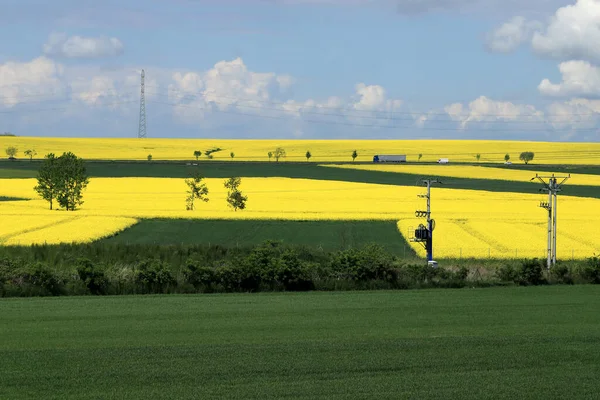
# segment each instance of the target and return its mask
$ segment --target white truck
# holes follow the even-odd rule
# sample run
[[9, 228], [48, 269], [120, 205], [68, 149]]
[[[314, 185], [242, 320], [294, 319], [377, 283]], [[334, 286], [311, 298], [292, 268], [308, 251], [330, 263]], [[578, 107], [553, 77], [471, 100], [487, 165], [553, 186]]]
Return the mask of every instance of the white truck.
[[372, 158], [374, 163], [383, 162], [406, 162], [407, 160], [407, 156], [405, 155], [376, 155]]
[[449, 163], [449, 159], [447, 158], [441, 158], [436, 161], [440, 164], [445, 164]]

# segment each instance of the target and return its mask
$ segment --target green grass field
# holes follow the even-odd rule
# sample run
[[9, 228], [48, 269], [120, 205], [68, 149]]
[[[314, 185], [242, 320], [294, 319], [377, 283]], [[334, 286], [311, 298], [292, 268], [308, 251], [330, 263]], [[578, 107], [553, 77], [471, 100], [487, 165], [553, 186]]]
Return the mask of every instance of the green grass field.
[[393, 254], [406, 257], [417, 257], [398, 230], [395, 221], [287, 221], [265, 220], [198, 220], [176, 219], [147, 219], [140, 222], [115, 236], [101, 241], [110, 244], [160, 244], [164, 245], [177, 244], [206, 244], [239, 247], [253, 246], [268, 240], [278, 240], [284, 243], [305, 246], [326, 251], [333, 251], [362, 246], [371, 243], [377, 243]]
[[[188, 165], [184, 162], [98, 161], [87, 161], [86, 166], [90, 177], [160, 177], [187, 178], [195, 171], [199, 170], [206, 178], [226, 178], [234, 176], [245, 177], [282, 177], [367, 183], [391, 185], [417, 186], [420, 175], [389, 172], [345, 169], [324, 167], [313, 163], [237, 162], [199, 161], [198, 166]], [[443, 178], [444, 188], [481, 190], [497, 192], [539, 193], [539, 184], [532, 182], [521, 182], [501, 180], [456, 178]], [[0, 161], [0, 178], [35, 178], [40, 165], [39, 161], [22, 161], [18, 162]], [[563, 194], [574, 196], [600, 198], [600, 192], [596, 186], [577, 185], [566, 188]], [[574, 173], [584, 171], [588, 173], [597, 172], [593, 167], [575, 167], [579, 169], [569, 171]], [[535, 166], [523, 166], [517, 165], [510, 168], [532, 168]], [[552, 169], [560, 171], [567, 167], [552, 167]]]
[[0, 399], [189, 399], [232, 398], [261, 399], [273, 398], [374, 399], [388, 398], [483, 399], [555, 399], [596, 398], [600, 368], [600, 286], [558, 286], [554, 287], [284, 294], [5, 299], [0, 302]]

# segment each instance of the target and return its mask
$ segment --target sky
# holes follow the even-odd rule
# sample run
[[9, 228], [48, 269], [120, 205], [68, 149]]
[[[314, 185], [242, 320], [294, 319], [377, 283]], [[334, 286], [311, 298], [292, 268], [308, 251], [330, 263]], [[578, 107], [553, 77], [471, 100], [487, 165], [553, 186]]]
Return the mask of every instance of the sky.
[[0, 0], [0, 131], [25, 136], [82, 137], [137, 137], [140, 111], [141, 71], [145, 72], [146, 137], [294, 139], [482, 139], [598, 142], [600, 131], [600, 0], [108, 0]]

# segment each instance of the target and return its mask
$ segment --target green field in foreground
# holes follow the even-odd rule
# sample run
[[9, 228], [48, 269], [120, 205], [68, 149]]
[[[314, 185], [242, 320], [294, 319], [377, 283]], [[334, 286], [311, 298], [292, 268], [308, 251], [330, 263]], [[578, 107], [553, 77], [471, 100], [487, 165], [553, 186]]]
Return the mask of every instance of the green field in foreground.
[[406, 257], [417, 257], [396, 227], [396, 221], [288, 221], [266, 220], [198, 220], [176, 219], [147, 219], [140, 222], [118, 234], [102, 241], [111, 244], [188, 244], [219, 245], [227, 247], [247, 247], [254, 246], [268, 240], [277, 240], [283, 243], [309, 247], [326, 251], [333, 251], [363, 246], [372, 243], [377, 243], [393, 254]]
[[600, 370], [600, 286], [547, 287], [377, 292], [229, 295], [1, 299], [0, 305], [0, 399], [85, 399], [116, 398], [123, 399], [294, 398], [353, 399], [409, 398], [467, 399], [506, 398], [556, 399], [595, 398]]

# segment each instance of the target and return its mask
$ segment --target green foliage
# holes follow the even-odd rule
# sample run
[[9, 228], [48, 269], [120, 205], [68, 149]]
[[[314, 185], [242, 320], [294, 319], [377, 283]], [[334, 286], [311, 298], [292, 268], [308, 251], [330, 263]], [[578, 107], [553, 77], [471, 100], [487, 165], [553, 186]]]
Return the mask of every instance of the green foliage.
[[570, 269], [565, 265], [559, 263], [550, 269], [550, 278], [552, 283], [561, 284], [573, 284], [574, 282]]
[[154, 259], [152, 260], [148, 259], [140, 262], [137, 266], [135, 272], [135, 282], [143, 293], [167, 293], [171, 287], [175, 285], [176, 281], [172, 273], [169, 265], [159, 260]]
[[476, 154], [475, 159], [476, 157], [477, 162], [479, 162], [481, 158], [481, 154], [477, 153], [479, 154]]
[[578, 271], [579, 275], [584, 282], [595, 284], [600, 284], [600, 257], [595, 256], [588, 259], [586, 263], [580, 266]]
[[152, 161], [152, 155], [150, 154], [148, 154], [147, 159], [148, 161]]
[[32, 149], [29, 149], [24, 152], [24, 155], [28, 156], [30, 159], [31, 162], [32, 160], [32, 159], [37, 153], [36, 151]]
[[509, 154], [505, 154], [504, 158], [505, 162], [508, 162], [510, 160], [510, 156]]
[[418, 161], [420, 161], [422, 159], [423, 155], [424, 154], [419, 153], [421, 154], [418, 154]]
[[108, 281], [103, 270], [94, 265], [88, 258], [82, 258], [77, 261], [76, 271], [80, 279], [85, 285], [91, 294], [96, 295], [103, 295], [107, 293]]
[[206, 202], [210, 201], [209, 200], [208, 195], [209, 191], [207, 186], [203, 181], [204, 178], [197, 171], [194, 176], [190, 178], [185, 180], [186, 185], [188, 186], [186, 202], [186, 210], [194, 210], [194, 200], [198, 199], [198, 200]]
[[79, 206], [83, 204], [82, 195], [83, 190], [87, 187], [89, 180], [83, 159], [68, 151], [56, 159], [56, 170], [58, 179], [56, 182], [56, 199], [60, 206], [67, 210], [73, 211]]
[[232, 160], [235, 156], [235, 153], [234, 152], [230, 152], [230, 156]]
[[202, 152], [198, 150], [195, 150], [193, 153], [193, 155], [196, 159], [197, 161], [199, 158], [202, 154]]
[[0, 136], [11, 137], [15, 137], [16, 135], [12, 133], [8, 132], [3, 132], [5, 133], [0, 133]]
[[534, 159], [534, 153], [532, 152], [522, 152], [518, 158], [526, 164], [527, 164]]
[[275, 158], [276, 162], [278, 162], [280, 158], [285, 158], [286, 156], [286, 150], [281, 147], [277, 147], [273, 153], [273, 155]]
[[269, 151], [268, 154], [269, 161], [271, 161], [271, 159], [273, 156], [273, 152]]
[[13, 146], [10, 146], [5, 149], [5, 152], [9, 158], [13, 158], [17, 156], [18, 150], [17, 148]]
[[505, 282], [510, 282], [525, 286], [536, 285], [540, 285], [548, 283], [544, 277], [544, 261], [539, 259], [528, 259], [520, 262], [520, 265], [516, 265], [506, 264], [504, 265], [496, 271], [496, 275], [499, 280]]
[[246, 208], [247, 196], [244, 196], [240, 190], [238, 189], [241, 184], [241, 178], [237, 177], [232, 177], [224, 182], [224, 187], [228, 189], [227, 200], [228, 205], [236, 211], [239, 209], [242, 210]]
[[45, 156], [44, 161], [39, 171], [38, 170], [37, 185], [33, 188], [43, 200], [48, 201], [50, 210], [53, 210], [53, 202], [58, 194], [58, 188], [60, 177], [60, 173], [57, 159], [53, 153], [50, 153]]
[[311, 152], [309, 151], [307, 151], [305, 155], [305, 156], [307, 160], [308, 162], [312, 156]]
[[358, 156], [357, 150], [354, 150], [352, 154], [352, 160], [355, 161], [355, 160]]

